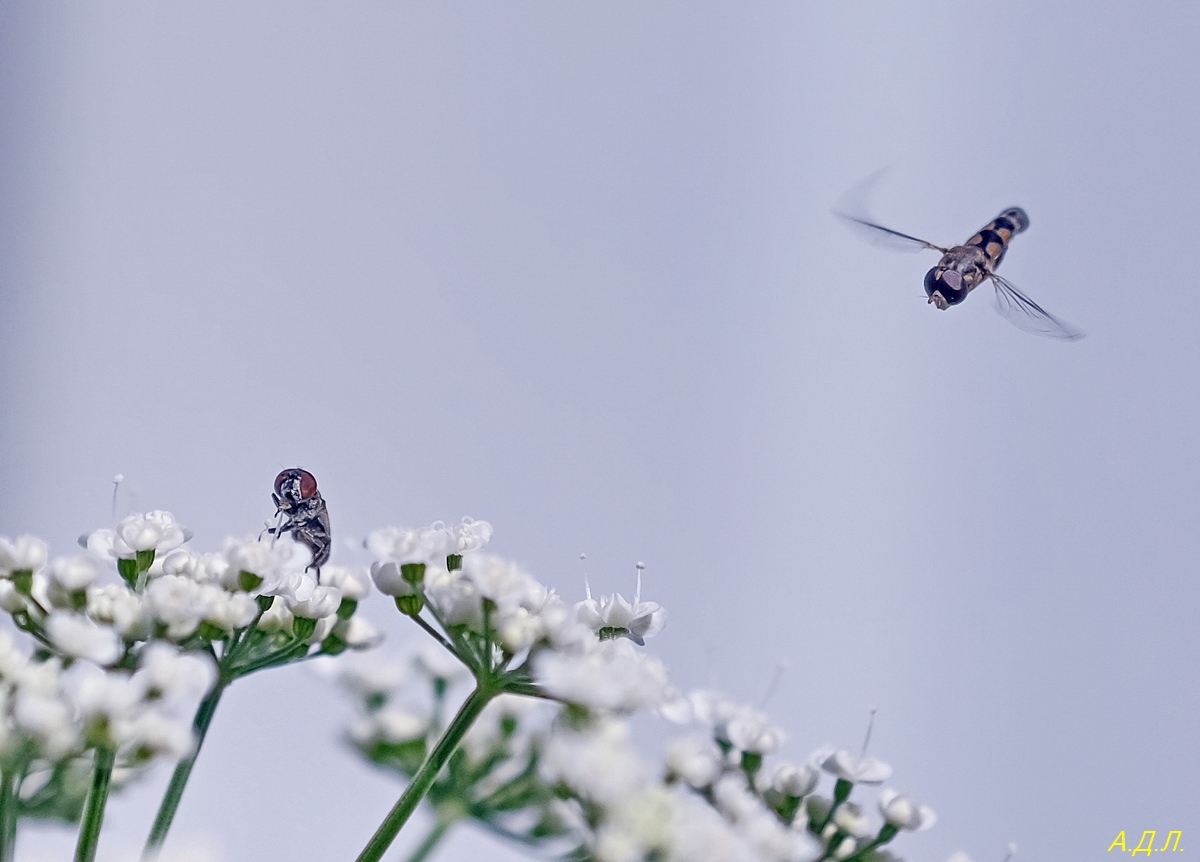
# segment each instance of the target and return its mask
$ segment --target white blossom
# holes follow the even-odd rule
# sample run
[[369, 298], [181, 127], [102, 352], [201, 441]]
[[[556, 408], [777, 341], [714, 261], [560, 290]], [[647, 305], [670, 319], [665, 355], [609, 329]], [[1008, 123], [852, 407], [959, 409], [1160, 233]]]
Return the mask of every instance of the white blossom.
[[349, 732], [351, 738], [360, 745], [368, 745], [377, 741], [389, 743], [400, 743], [422, 738], [428, 732], [430, 717], [420, 712], [394, 706], [386, 706], [358, 719], [351, 725]]
[[837, 808], [834, 814], [833, 821], [841, 831], [856, 838], [864, 838], [873, 834], [874, 830], [869, 818], [863, 812], [861, 808], [857, 803], [845, 802]]
[[616, 631], [640, 646], [644, 645], [645, 639], [652, 637], [661, 631], [665, 624], [665, 611], [655, 602], [641, 602], [641, 574], [639, 569], [637, 590], [632, 602], [617, 594], [602, 597], [598, 600], [593, 599], [589, 586], [585, 584], [586, 599], [575, 605], [577, 618], [595, 632], [605, 629]]
[[205, 553], [197, 553], [181, 548], [166, 555], [162, 562], [162, 570], [164, 574], [185, 576], [200, 583], [217, 584], [223, 583], [229, 568], [229, 560], [221, 554]]
[[417, 591], [416, 587], [404, 578], [399, 564], [394, 562], [377, 562], [372, 563], [370, 569], [371, 577], [379, 591], [386, 595], [395, 597], [416, 595]]
[[475, 630], [481, 630], [483, 621], [482, 597], [474, 582], [460, 570], [452, 572], [440, 567], [428, 567], [425, 572], [424, 587], [426, 598], [441, 620], [448, 626], [465, 625]]
[[78, 556], [63, 558], [55, 558], [48, 567], [47, 574], [51, 586], [65, 593], [73, 593], [85, 590], [95, 579], [97, 572], [90, 560], [85, 557]]
[[629, 711], [657, 706], [665, 700], [668, 689], [667, 670], [661, 661], [637, 650], [627, 639], [604, 641], [586, 653], [573, 654], [545, 651], [535, 656], [534, 669], [536, 680], [551, 694], [563, 700], [598, 709]]
[[819, 774], [817, 770], [807, 764], [798, 766], [788, 763], [781, 763], [775, 767], [770, 780], [770, 787], [784, 796], [801, 797], [807, 796], [814, 790], [819, 780]]
[[98, 625], [87, 617], [64, 611], [55, 611], [50, 614], [45, 623], [46, 633], [55, 647], [65, 655], [88, 660], [100, 665], [108, 665], [118, 660], [123, 652], [120, 638], [112, 628]]
[[230, 593], [214, 588], [212, 603], [204, 619], [228, 633], [249, 626], [258, 614], [258, 605], [254, 598], [245, 593]]
[[13, 699], [12, 714], [15, 727], [34, 739], [48, 759], [57, 760], [78, 747], [80, 743], [78, 728], [73, 721], [70, 709], [56, 693], [48, 693], [23, 687], [18, 689]]
[[122, 584], [109, 584], [90, 588], [87, 593], [87, 613], [93, 620], [113, 627], [126, 640], [131, 641], [149, 638], [152, 622], [152, 615], [143, 597]]
[[410, 564], [445, 565], [447, 556], [458, 552], [458, 539], [453, 531], [439, 521], [430, 527], [420, 528], [407, 528], [389, 527], [371, 532], [366, 541], [366, 546], [376, 557], [401, 565]]
[[0, 577], [7, 578], [15, 571], [36, 571], [45, 565], [48, 555], [48, 548], [45, 542], [31, 535], [23, 535], [13, 539], [0, 535]]
[[191, 752], [194, 743], [192, 731], [188, 723], [153, 709], [149, 709], [138, 713], [124, 728], [122, 744], [133, 749], [141, 757], [149, 758], [160, 756], [173, 760], [178, 760]]
[[888, 823], [908, 831], [921, 831], [932, 827], [936, 821], [936, 813], [929, 807], [918, 803], [914, 800], [891, 789], [885, 789], [880, 792], [878, 805], [881, 813]]
[[562, 782], [583, 797], [602, 806], [615, 805], [647, 784], [649, 769], [637, 755], [631, 743], [629, 724], [613, 719], [603, 719], [584, 730], [555, 732], [547, 741], [539, 766], [543, 779], [551, 783]]
[[869, 755], [856, 755], [847, 750], [831, 751], [827, 746], [814, 754], [813, 758], [822, 769], [840, 779], [853, 783], [870, 785], [879, 784], [888, 779], [892, 773], [892, 768], [887, 764]]
[[253, 594], [282, 596], [296, 601], [307, 601], [316, 585], [315, 579], [303, 572], [311, 563], [311, 551], [304, 545], [286, 535], [274, 540], [262, 540], [251, 538], [227, 541], [223, 553], [227, 566], [222, 578], [222, 586], [231, 591], [241, 590]]
[[464, 555], [483, 548], [489, 543], [493, 534], [493, 526], [486, 520], [476, 520], [468, 516], [464, 516], [459, 523], [452, 528], [457, 542], [457, 553]]
[[711, 739], [694, 737], [681, 737], [672, 741], [666, 750], [665, 762], [671, 773], [681, 778], [691, 786], [697, 788], [703, 788], [712, 784], [721, 773], [723, 764], [723, 755], [720, 749]]
[[346, 619], [337, 621], [333, 627], [333, 634], [350, 648], [355, 649], [368, 649], [377, 645], [383, 640], [383, 635], [367, 620], [360, 615], [356, 615]]
[[344, 598], [357, 601], [362, 599], [369, 593], [371, 580], [363, 571], [347, 567], [327, 565], [321, 569], [321, 578], [322, 584], [334, 587], [340, 590]]
[[0, 579], [0, 609], [10, 614], [26, 611], [28, 606], [26, 599], [17, 589], [11, 581], [6, 579]]
[[144, 697], [151, 700], [162, 700], [169, 704], [189, 704], [200, 699], [209, 691], [216, 679], [217, 670], [211, 658], [205, 653], [183, 652], [173, 645], [158, 640], [146, 645], [139, 656], [139, 666], [132, 679], [140, 686]]
[[157, 557], [177, 548], [191, 538], [191, 531], [181, 526], [170, 512], [157, 510], [146, 513], [130, 515], [120, 521], [115, 530], [106, 529], [98, 530], [81, 539], [81, 543], [91, 552], [101, 557], [121, 559], [133, 559], [139, 551], [154, 551]]
[[331, 586], [319, 585], [314, 587], [312, 591], [304, 601], [286, 600], [289, 609], [294, 617], [300, 617], [317, 620], [336, 614], [341, 603], [342, 597], [340, 590]]
[[154, 620], [166, 625], [166, 636], [173, 640], [180, 640], [193, 634], [201, 622], [212, 613], [223, 591], [214, 586], [200, 583], [182, 575], [164, 575], [150, 581], [144, 595], [147, 607]]

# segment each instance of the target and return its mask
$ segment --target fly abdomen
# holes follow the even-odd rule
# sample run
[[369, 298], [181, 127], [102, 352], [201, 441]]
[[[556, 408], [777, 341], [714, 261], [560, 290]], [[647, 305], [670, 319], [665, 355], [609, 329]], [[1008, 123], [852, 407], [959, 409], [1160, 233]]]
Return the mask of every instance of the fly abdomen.
[[986, 255], [989, 270], [994, 270], [1000, 263], [1007, 249], [1011, 237], [1027, 229], [1029, 225], [1029, 219], [1024, 210], [1016, 206], [1005, 210], [966, 242], [965, 245], [979, 248]]

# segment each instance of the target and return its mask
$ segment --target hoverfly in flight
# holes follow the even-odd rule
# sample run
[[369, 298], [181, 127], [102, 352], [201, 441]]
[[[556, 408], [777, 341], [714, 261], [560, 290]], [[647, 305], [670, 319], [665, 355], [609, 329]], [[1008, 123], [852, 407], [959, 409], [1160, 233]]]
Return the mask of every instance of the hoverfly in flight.
[[942, 258], [925, 276], [924, 285], [929, 303], [942, 310], [961, 303], [971, 291], [985, 281], [991, 281], [995, 290], [995, 306], [998, 312], [1018, 328], [1033, 334], [1065, 340], [1075, 340], [1084, 336], [1083, 332], [1049, 313], [1010, 282], [995, 273], [1005, 254], [1012, 237], [1028, 228], [1030, 220], [1022, 208], [1013, 207], [1005, 210], [962, 245], [946, 248], [875, 223], [866, 219], [844, 213], [837, 214], [862, 228], [869, 229], [874, 237], [910, 249], [931, 249], [942, 253]]
[[312, 553], [312, 563], [306, 568], [314, 569], [319, 582], [320, 569], [329, 559], [332, 546], [329, 516], [325, 502], [317, 488], [315, 476], [297, 467], [281, 471], [275, 479], [272, 499], [276, 506], [276, 517], [283, 520], [278, 526], [267, 528], [266, 532], [275, 536], [290, 532], [294, 538], [308, 547]]

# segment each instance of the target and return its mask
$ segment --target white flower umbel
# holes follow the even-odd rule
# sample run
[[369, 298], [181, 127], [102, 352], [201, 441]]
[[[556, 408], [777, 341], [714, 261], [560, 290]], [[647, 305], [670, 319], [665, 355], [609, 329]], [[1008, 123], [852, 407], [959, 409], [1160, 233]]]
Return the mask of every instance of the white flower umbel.
[[103, 557], [117, 559], [133, 559], [141, 552], [154, 552], [155, 557], [160, 557], [182, 545], [191, 538], [192, 532], [179, 524], [170, 512], [156, 510], [147, 513], [130, 515], [120, 521], [115, 530], [105, 529], [97, 530], [81, 539], [81, 544], [94, 554]]
[[665, 761], [670, 777], [678, 777], [694, 788], [705, 788], [712, 784], [722, 772], [724, 759], [722, 751], [711, 739], [694, 737], [681, 737], [672, 741], [666, 750]]
[[141, 695], [144, 699], [165, 702], [169, 705], [184, 704], [192, 706], [210, 690], [216, 679], [216, 667], [211, 657], [203, 653], [187, 653], [168, 643], [157, 641], [146, 645], [139, 657], [139, 666], [133, 677], [134, 682], [140, 686]]
[[857, 755], [847, 750], [832, 751], [826, 747], [814, 754], [814, 759], [824, 771], [838, 778], [853, 784], [876, 785], [885, 781], [892, 775], [892, 768], [881, 760], [863, 753]]
[[262, 540], [251, 538], [227, 541], [223, 553], [227, 566], [222, 578], [222, 585], [230, 591], [238, 590], [255, 595], [274, 595], [297, 601], [307, 601], [316, 585], [315, 579], [303, 572], [311, 563], [311, 551], [304, 545], [287, 535], [274, 540]]
[[322, 568], [321, 577], [321, 584], [334, 587], [340, 590], [343, 598], [359, 601], [366, 597], [370, 590], [371, 579], [367, 573], [361, 570], [340, 566], [327, 565]]
[[88, 615], [97, 622], [111, 626], [127, 641], [141, 640], [150, 637], [153, 620], [151, 609], [146, 605], [144, 597], [120, 584], [106, 584], [88, 589], [86, 609]]
[[590, 727], [577, 731], [563, 730], [551, 736], [545, 747], [539, 769], [544, 780], [551, 783], [561, 782], [585, 799], [602, 806], [616, 805], [645, 786], [651, 773], [632, 746], [628, 724], [613, 718], [600, 719]]
[[433, 526], [420, 528], [406, 528], [390, 527], [370, 532], [365, 545], [375, 556], [398, 565], [419, 564], [445, 566], [448, 556], [458, 553], [458, 541], [453, 531], [440, 522], [435, 522]]

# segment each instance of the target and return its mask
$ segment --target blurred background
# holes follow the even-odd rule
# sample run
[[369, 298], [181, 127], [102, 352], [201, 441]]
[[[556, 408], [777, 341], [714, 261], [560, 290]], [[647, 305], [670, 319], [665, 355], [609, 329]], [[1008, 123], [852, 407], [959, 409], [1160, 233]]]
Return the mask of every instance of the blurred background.
[[[199, 550], [262, 529], [276, 471], [299, 464], [318, 476], [339, 544], [333, 562], [363, 562], [352, 546], [374, 527], [473, 516], [495, 524], [493, 547], [573, 599], [583, 596], [582, 552], [595, 590], [632, 592], [636, 561], [646, 562], [644, 595], [668, 608], [669, 627], [652, 645], [682, 688], [712, 685], [761, 705], [779, 665], [787, 667], [765, 708], [791, 733], [785, 755], [800, 760], [819, 745], [860, 746], [870, 707], [879, 707], [871, 751], [895, 767], [894, 785], [937, 809], [938, 827], [894, 844], [907, 858], [942, 861], [953, 849], [998, 862], [1013, 839], [1026, 860], [1100, 859], [1119, 831], [1182, 830], [1189, 850], [1200, 824], [1197, 657], [1197, 342], [1196, 229], [1200, 7], [1114, 3], [352, 3], [3, 3], [0, 21], [0, 534], [37, 533], [68, 554], [80, 533], [112, 523], [112, 476], [123, 473], [116, 514], [164, 507], [194, 529]], [[171, 844], [223, 859], [353, 859], [401, 790], [338, 746], [348, 707], [327, 683], [300, 667], [240, 681], [225, 698], [180, 809]], [[886, 165], [871, 206], [881, 223], [943, 245], [959, 244], [1006, 206], [1024, 206], [1033, 226], [1015, 241], [1001, 271], [1047, 308], [1090, 333], [1076, 344], [1021, 333], [990, 310], [989, 287], [944, 314], [925, 304], [921, 281], [935, 254], [901, 255], [867, 244], [830, 213], [847, 190]], [[168, 775], [161, 771], [111, 804], [100, 857], [121, 860], [141, 846]], [[58, 829], [24, 830], [23, 858], [66, 858], [74, 836]], [[397, 646], [417, 636], [378, 595], [364, 609]], [[469, 858], [493, 843], [464, 829], [441, 858]]]

